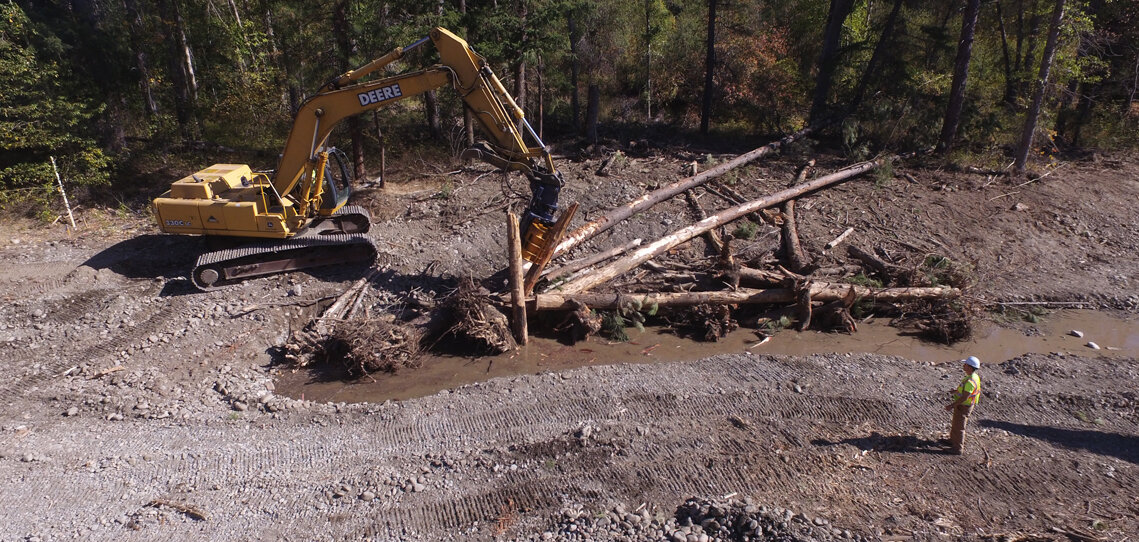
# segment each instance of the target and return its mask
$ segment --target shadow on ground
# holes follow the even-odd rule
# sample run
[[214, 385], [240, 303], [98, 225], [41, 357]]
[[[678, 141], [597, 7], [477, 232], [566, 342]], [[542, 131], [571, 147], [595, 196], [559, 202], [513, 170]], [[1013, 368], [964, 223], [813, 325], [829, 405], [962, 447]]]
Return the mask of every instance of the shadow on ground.
[[116, 243], [94, 255], [82, 264], [97, 270], [107, 269], [124, 277], [134, 279], [184, 275], [193, 264], [198, 255], [205, 250], [204, 242], [198, 237], [147, 234], [135, 237]]
[[1082, 450], [1102, 455], [1115, 457], [1134, 464], [1139, 464], [1139, 436], [1092, 430], [1068, 429], [1045, 426], [1040, 426], [993, 420], [982, 420], [978, 423], [984, 427], [1004, 430], [1011, 433], [1048, 442], [1063, 447]]
[[841, 444], [851, 445], [861, 450], [872, 450], [882, 452], [945, 454], [949, 453], [948, 445], [944, 442], [920, 438], [912, 435], [884, 435], [875, 431], [864, 437], [849, 438], [836, 441], [829, 441], [825, 439], [814, 439], [810, 443], [817, 446], [833, 446]]

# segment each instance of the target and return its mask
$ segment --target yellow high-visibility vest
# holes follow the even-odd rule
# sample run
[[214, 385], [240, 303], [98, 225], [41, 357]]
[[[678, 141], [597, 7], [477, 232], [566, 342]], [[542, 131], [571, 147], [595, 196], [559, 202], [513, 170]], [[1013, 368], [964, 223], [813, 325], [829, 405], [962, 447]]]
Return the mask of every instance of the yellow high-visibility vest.
[[964, 407], [974, 405], [978, 402], [980, 391], [980, 379], [978, 374], [975, 372], [964, 379], [957, 389], [956, 393], [955, 400], [966, 395], [966, 399], [961, 403]]

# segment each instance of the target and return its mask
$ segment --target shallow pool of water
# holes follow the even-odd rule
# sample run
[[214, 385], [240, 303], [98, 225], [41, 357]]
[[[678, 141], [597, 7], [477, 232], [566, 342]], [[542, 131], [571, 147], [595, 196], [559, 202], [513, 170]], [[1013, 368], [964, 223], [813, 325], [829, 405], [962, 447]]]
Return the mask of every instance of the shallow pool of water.
[[[390, 399], [405, 399], [429, 395], [442, 390], [497, 377], [561, 370], [588, 365], [620, 363], [649, 363], [700, 359], [718, 354], [748, 352], [777, 355], [803, 355], [821, 353], [872, 353], [933, 362], [946, 362], [974, 355], [986, 363], [995, 364], [1028, 353], [1062, 352], [1087, 356], [1139, 357], [1139, 319], [1133, 316], [1123, 318], [1096, 311], [1070, 310], [1051, 313], [1035, 324], [1000, 325], [986, 320], [975, 325], [971, 340], [948, 346], [934, 344], [901, 334], [884, 319], [860, 323], [858, 332], [853, 334], [781, 331], [762, 344], [754, 330], [739, 329], [715, 343], [696, 342], [652, 329], [641, 332], [629, 328], [630, 342], [614, 343], [597, 338], [574, 345], [565, 345], [552, 339], [531, 337], [529, 345], [514, 352], [497, 356], [470, 358], [451, 356], [427, 356], [420, 368], [348, 381], [338, 371], [311, 371], [285, 372], [277, 381], [277, 392], [286, 396], [324, 402], [380, 402]], [[1083, 331], [1082, 339], [1071, 335], [1072, 330]], [[1101, 349], [1095, 350], [1086, 345], [1095, 342]]]

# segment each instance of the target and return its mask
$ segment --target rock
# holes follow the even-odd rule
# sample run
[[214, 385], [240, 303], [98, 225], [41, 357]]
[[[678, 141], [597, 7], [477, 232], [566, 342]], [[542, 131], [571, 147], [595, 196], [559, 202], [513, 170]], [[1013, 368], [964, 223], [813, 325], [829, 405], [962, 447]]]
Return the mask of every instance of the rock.
[[1072, 330], [1068, 332], [1070, 335], [1075, 337], [1080, 338], [1084, 337], [1084, 333], [1081, 331], [1076, 330]]
[[1025, 211], [1029, 209], [1030, 208], [1026, 205], [1022, 203], [1019, 202], [1012, 206], [1011, 210], [1016, 211]]
[[232, 405], [233, 410], [238, 411], [245, 411], [248, 409], [248, 405], [241, 401], [234, 401]]
[[421, 492], [425, 490], [426, 486], [422, 484], [418, 483], [414, 483], [413, 485], [412, 483], [412, 491], [415, 492]]
[[1095, 350], [1100, 350], [1101, 348], [1097, 343], [1089, 341], [1086, 345], [1087, 347], [1092, 349]]
[[366, 502], [370, 502], [374, 500], [376, 496], [374, 492], [370, 491], [365, 491], [361, 494], [360, 499]]
[[78, 414], [79, 410], [78, 408], [73, 406], [73, 407], [69, 408], [64, 414], [65, 416], [70, 417], [76, 416]]

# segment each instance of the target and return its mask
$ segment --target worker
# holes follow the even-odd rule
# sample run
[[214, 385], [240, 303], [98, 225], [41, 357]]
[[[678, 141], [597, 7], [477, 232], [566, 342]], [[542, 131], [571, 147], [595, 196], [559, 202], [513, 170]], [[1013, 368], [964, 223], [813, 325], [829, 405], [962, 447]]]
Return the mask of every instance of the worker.
[[962, 453], [965, 440], [965, 430], [968, 419], [979, 398], [980, 392], [980, 378], [977, 372], [980, 367], [980, 360], [973, 355], [961, 361], [966, 376], [955, 390], [950, 390], [954, 395], [954, 401], [944, 408], [948, 411], [953, 411], [950, 434], [950, 453], [957, 455]]

